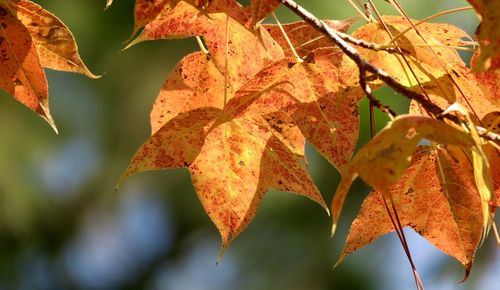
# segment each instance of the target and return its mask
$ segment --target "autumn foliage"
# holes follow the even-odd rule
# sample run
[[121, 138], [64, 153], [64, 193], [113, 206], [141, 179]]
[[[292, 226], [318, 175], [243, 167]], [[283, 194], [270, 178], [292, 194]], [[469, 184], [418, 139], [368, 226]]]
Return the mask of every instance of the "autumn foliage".
[[[368, 195], [352, 225], [341, 259], [385, 234], [396, 230], [406, 248], [402, 227], [409, 226], [445, 253], [457, 259], [470, 271], [476, 250], [492, 228], [495, 210], [500, 204], [500, 160], [499, 156], [500, 106], [500, 5], [493, 1], [469, 0], [482, 20], [476, 36], [478, 44], [461, 29], [452, 25], [409, 19], [401, 8], [398, 16], [365, 15], [368, 21], [350, 29], [359, 19], [325, 20], [314, 26], [315, 20], [296, 7], [293, 1], [252, 0], [246, 8], [234, 0], [136, 0], [132, 46], [145, 41], [195, 37], [201, 50], [185, 56], [169, 74], [160, 91], [150, 115], [151, 135], [137, 151], [119, 183], [135, 173], [172, 168], [187, 168], [204, 209], [221, 234], [223, 251], [246, 228], [256, 214], [260, 201], [269, 189], [293, 192], [311, 199], [332, 214], [335, 232], [351, 183], [360, 176], [374, 191]], [[49, 112], [47, 82], [42, 68], [76, 72], [95, 78], [80, 60], [72, 34], [59, 19], [32, 2], [25, 0], [0, 0], [0, 87], [55, 126]], [[306, 141], [314, 146], [343, 176], [329, 208], [308, 173], [304, 149]], [[372, 107], [390, 115], [391, 121], [356, 153], [360, 122], [358, 104], [367, 95]], [[371, 91], [387, 85], [411, 100], [408, 114], [395, 116], [390, 108], [376, 100]], [[287, 24], [263, 24], [262, 20], [270, 15], [281, 3], [306, 20]], [[471, 65], [464, 63], [457, 49], [475, 50]], [[339, 36], [346, 44], [332, 38], [332, 34]], [[397, 1], [387, 1], [399, 8]]]

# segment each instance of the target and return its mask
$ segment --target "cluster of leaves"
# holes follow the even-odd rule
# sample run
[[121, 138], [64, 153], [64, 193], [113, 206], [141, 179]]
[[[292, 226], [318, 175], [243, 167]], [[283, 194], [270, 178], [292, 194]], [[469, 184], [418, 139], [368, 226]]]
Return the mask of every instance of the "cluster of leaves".
[[[500, 190], [497, 148], [479, 137], [472, 123], [499, 131], [499, 102], [498, 73], [489, 58], [498, 57], [498, 49], [489, 49], [491, 33], [480, 34], [482, 49], [477, 66], [490, 71], [476, 74], [460, 58], [455, 48], [465, 46], [470, 38], [463, 30], [451, 25], [421, 22], [397, 16], [386, 16], [357, 28], [351, 36], [365, 43], [376, 44], [377, 49], [359, 47], [359, 53], [365, 60], [389, 73], [397, 82], [415, 92], [425, 94], [427, 100], [443, 109], [455, 104], [447, 113], [456, 114], [462, 126], [437, 119], [417, 103], [411, 103], [410, 114], [396, 117], [351, 159], [359, 133], [358, 103], [365, 94], [361, 87], [357, 65], [329, 40], [304, 21], [281, 25], [259, 23], [282, 1], [253, 1], [247, 8], [232, 0], [192, 1], [146, 1], [136, 0], [134, 33], [143, 29], [131, 45], [150, 40], [191, 37], [197, 37], [202, 49], [183, 58], [167, 78], [151, 112], [152, 135], [138, 150], [123, 177], [149, 170], [184, 167], [190, 171], [195, 188], [205, 210], [220, 232], [224, 249], [251, 221], [264, 194], [269, 188], [294, 192], [307, 197], [325, 207], [325, 203], [307, 172], [303, 146], [309, 141], [343, 176], [331, 206], [335, 226], [350, 185], [358, 175], [375, 190], [366, 199], [352, 227], [341, 259], [382, 235], [397, 229], [386, 204], [393, 204], [401, 226], [410, 226], [444, 252], [454, 257], [470, 269], [476, 248], [491, 226], [492, 215], [500, 200]], [[354, 21], [324, 21], [331, 28], [345, 33]], [[367, 76], [366, 80], [372, 89], [386, 85], [374, 77]]]
[[[412, 20], [405, 16], [384, 16], [364, 24], [349, 36], [345, 34], [356, 20], [323, 21], [322, 25], [355, 45], [356, 51], [349, 56], [329, 38], [304, 21], [286, 24], [261, 24], [282, 3], [294, 1], [252, 0], [246, 8], [235, 0], [136, 0], [134, 35], [141, 31], [129, 46], [148, 40], [196, 37], [201, 51], [186, 55], [172, 71], [163, 85], [151, 112], [151, 136], [137, 151], [120, 182], [131, 175], [145, 171], [184, 167], [189, 170], [195, 189], [206, 212], [221, 234], [223, 251], [254, 218], [262, 196], [270, 189], [294, 192], [309, 198], [332, 213], [335, 230], [350, 184], [359, 176], [374, 189], [365, 200], [352, 226], [340, 260], [386, 233], [410, 226], [441, 250], [461, 262], [469, 272], [478, 245], [488, 234], [495, 210], [500, 204], [500, 163], [498, 139], [488, 140], [478, 133], [477, 126], [496, 134], [500, 133], [500, 37], [496, 28], [500, 21], [498, 4], [483, 0], [469, 0], [483, 20], [477, 35], [480, 46], [472, 59], [474, 71], [461, 60], [456, 49], [472, 43], [464, 31], [453, 25]], [[55, 126], [49, 112], [47, 82], [42, 67], [80, 73], [94, 78], [80, 59], [72, 34], [60, 20], [28, 0], [0, 0], [0, 87]], [[370, 90], [387, 85], [378, 78], [383, 74], [360, 74], [360, 63], [351, 59], [355, 53], [409, 91], [425, 96], [425, 103], [412, 101], [409, 114], [397, 116], [353, 156], [359, 133], [358, 103], [367, 94], [374, 101]], [[307, 140], [343, 175], [329, 209], [308, 173], [304, 148]], [[429, 104], [442, 109], [441, 116], [427, 110]], [[454, 115], [446, 120], [443, 115]]]
[[43, 68], [79, 73], [92, 78], [98, 78], [90, 72], [80, 58], [75, 40], [72, 34], [65, 24], [55, 16], [38, 5], [28, 0], [0, 0], [0, 88], [45, 119], [57, 131], [55, 124], [49, 110], [48, 91], [47, 80]]

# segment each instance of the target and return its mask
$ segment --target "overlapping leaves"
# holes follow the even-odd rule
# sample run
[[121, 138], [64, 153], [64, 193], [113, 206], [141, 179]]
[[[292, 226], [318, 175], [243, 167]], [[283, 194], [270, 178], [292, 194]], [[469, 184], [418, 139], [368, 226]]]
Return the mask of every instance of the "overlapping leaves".
[[[415, 27], [404, 17], [382, 17], [385, 26], [379, 23], [368, 23], [357, 29], [352, 35], [368, 43], [380, 45], [378, 50], [359, 48], [361, 56], [369, 62], [383, 69], [402, 85], [424, 95], [428, 100], [444, 109], [454, 103], [462, 104], [470, 113], [469, 119], [460, 118], [463, 128], [437, 119], [423, 108], [412, 103], [412, 115], [399, 116], [352, 157], [359, 133], [358, 103], [364, 94], [360, 87], [357, 66], [329, 41], [303, 21], [280, 26], [258, 23], [278, 6], [279, 1], [251, 1], [251, 6], [243, 7], [233, 0], [193, 1], [136, 1], [135, 31], [143, 29], [131, 45], [142, 41], [196, 36], [201, 37], [208, 51], [189, 54], [177, 65], [164, 84], [151, 113], [152, 136], [139, 148], [123, 177], [149, 170], [184, 167], [190, 171], [194, 186], [205, 210], [219, 230], [225, 247], [250, 223], [265, 192], [270, 188], [296, 192], [324, 205], [320, 194], [308, 175], [304, 154], [305, 140], [310, 143], [341, 172], [343, 178], [331, 206], [336, 224], [351, 182], [359, 175], [375, 190], [366, 200], [360, 213], [352, 228], [343, 257], [393, 229], [393, 225], [381, 204], [383, 198], [393, 199], [395, 207], [400, 210], [402, 226], [411, 226], [444, 252], [454, 257], [470, 268], [484, 225], [484, 209], [480, 181], [492, 174], [494, 183], [498, 180], [498, 152], [470, 129], [470, 122], [483, 126], [488, 123], [493, 131], [498, 125], [498, 74], [490, 71], [486, 74], [473, 73], [463, 62], [454, 47], [467, 44], [465, 32], [448, 24], [420, 23]], [[347, 31], [353, 20], [324, 22], [339, 31]], [[383, 85], [377, 78], [367, 75], [368, 84], [373, 90]], [[499, 184], [495, 184], [496, 196], [490, 204], [498, 206]], [[432, 141], [431, 146], [418, 147], [422, 140]], [[479, 166], [489, 171], [478, 174]], [[424, 207], [426, 215], [419, 215]]]
[[73, 35], [65, 25], [55, 16], [38, 5], [27, 0], [6, 0], [0, 2], [0, 87], [24, 105], [41, 116], [56, 130], [55, 124], [49, 111], [48, 88], [46, 77], [43, 68], [47, 68], [64, 71], [80, 73], [92, 78], [97, 78], [87, 68], [80, 58]]

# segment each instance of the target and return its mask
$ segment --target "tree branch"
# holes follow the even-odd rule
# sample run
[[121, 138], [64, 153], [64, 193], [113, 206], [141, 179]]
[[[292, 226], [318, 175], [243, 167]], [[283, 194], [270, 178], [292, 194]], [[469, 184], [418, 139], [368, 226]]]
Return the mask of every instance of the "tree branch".
[[[282, 4], [289, 8], [294, 13], [308, 23], [318, 31], [330, 39], [352, 60], [353, 60], [361, 71], [367, 71], [372, 73], [394, 90], [410, 99], [414, 100], [424, 107], [427, 111], [436, 117], [441, 118], [446, 118], [458, 124], [458, 118], [451, 116], [442, 116], [443, 110], [435, 104], [427, 100], [427, 98], [423, 95], [413, 91], [404, 86], [382, 69], [368, 62], [361, 56], [357, 50], [341, 37], [338, 31], [326, 25], [318, 18], [292, 0], [280, 0]], [[500, 135], [489, 131], [483, 127], [477, 126], [477, 130], [483, 138], [496, 142], [500, 142]]]

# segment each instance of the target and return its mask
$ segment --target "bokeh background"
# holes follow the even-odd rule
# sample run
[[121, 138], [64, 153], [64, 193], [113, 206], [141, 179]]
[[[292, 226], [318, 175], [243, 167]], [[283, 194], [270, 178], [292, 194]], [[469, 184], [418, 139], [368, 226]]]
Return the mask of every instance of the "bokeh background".
[[[92, 80], [76, 74], [47, 71], [50, 87], [51, 108], [60, 132], [57, 136], [46, 123], [4, 93], [0, 95], [0, 290], [69, 289], [180, 289], [184, 290], [281, 289], [413, 289], [414, 284], [409, 265], [395, 234], [387, 235], [353, 255], [337, 268], [332, 270], [346, 237], [349, 225], [369, 190], [359, 180], [353, 187], [343, 214], [341, 227], [333, 240], [329, 238], [330, 220], [319, 206], [304, 198], [289, 193], [271, 192], [265, 197], [254, 221], [227, 251], [222, 262], [216, 265], [220, 244], [218, 233], [204, 213], [191, 184], [189, 174], [183, 169], [144, 173], [130, 178], [116, 194], [115, 185], [133, 153], [149, 134], [149, 111], [163, 82], [174, 65], [186, 54], [198, 50], [194, 39], [146, 42], [121, 52], [133, 26], [133, 0], [117, 0], [109, 10], [103, 12], [104, 0], [74, 0], [60, 1], [36, 0], [42, 5], [62, 19], [74, 33], [83, 59], [94, 73], [104, 75], [99, 80]], [[457, 285], [464, 273], [460, 264], [442, 253], [412, 231], [407, 230], [409, 244], [421, 276], [428, 289], [499, 289], [500, 257], [492, 236], [480, 249], [469, 282]], [[311, 173], [326, 201], [330, 201], [339, 179], [338, 173], [309, 146], [307, 150]], [[298, 1], [321, 18], [342, 19], [357, 16], [346, 1]], [[401, 2], [412, 18], [423, 18], [441, 10], [467, 5], [465, 1], [406, 0]], [[479, 21], [473, 11], [444, 16], [436, 20], [457, 24], [472, 34]], [[408, 103], [389, 90], [381, 90], [377, 95], [403, 113]], [[367, 120], [367, 101], [361, 102], [363, 125], [359, 146], [367, 141], [369, 134]], [[283, 22], [298, 19], [281, 7], [277, 13]], [[386, 2], [376, 1], [383, 13], [396, 14]], [[379, 114], [377, 126], [382, 127], [386, 120]]]

